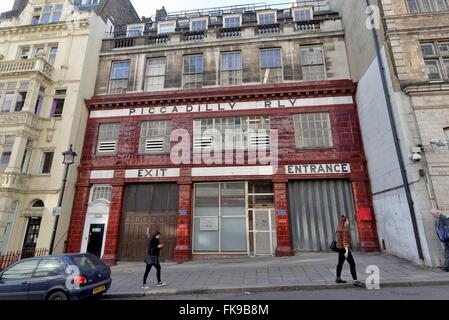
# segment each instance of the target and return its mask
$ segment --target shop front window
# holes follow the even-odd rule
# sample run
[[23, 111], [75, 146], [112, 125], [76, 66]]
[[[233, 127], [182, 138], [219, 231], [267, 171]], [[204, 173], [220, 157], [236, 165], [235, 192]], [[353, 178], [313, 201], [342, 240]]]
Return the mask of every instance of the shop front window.
[[246, 192], [246, 182], [230, 182], [228, 183], [200, 183], [195, 186], [195, 207], [194, 230], [194, 252], [211, 252], [215, 253], [232, 252], [236, 252], [247, 253], [247, 233], [245, 196]]

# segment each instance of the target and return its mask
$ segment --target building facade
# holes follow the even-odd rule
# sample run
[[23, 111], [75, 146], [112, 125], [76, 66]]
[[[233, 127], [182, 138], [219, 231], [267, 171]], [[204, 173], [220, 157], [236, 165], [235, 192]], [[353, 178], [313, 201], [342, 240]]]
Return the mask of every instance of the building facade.
[[[57, 207], [63, 173], [62, 154], [70, 145], [80, 154], [88, 115], [84, 100], [92, 96], [95, 85], [98, 56], [108, 23], [108, 19], [102, 19], [94, 10], [92, 5], [87, 11], [75, 5], [73, 1], [65, 0], [46, 1], [42, 0], [16, 1], [13, 10], [3, 14], [0, 23], [0, 88], [1, 92], [0, 107], [0, 253], [21, 250], [49, 249], [54, 223], [53, 208]], [[73, 201], [77, 171], [73, 167], [69, 174], [55, 241], [55, 252], [64, 252], [70, 219], [70, 211]], [[141, 20], [134, 14], [134, 21]]]
[[[373, 195], [373, 200], [380, 242], [383, 250], [419, 264], [434, 266], [442, 265], [443, 257], [440, 242], [437, 237], [433, 219], [429, 213], [433, 207], [448, 212], [448, 168], [449, 150], [447, 146], [449, 121], [448, 116], [448, 70], [449, 59], [448, 52], [449, 2], [432, 0], [388, 1], [346, 1], [335, 0], [330, 7], [341, 12], [345, 31], [352, 77], [358, 84], [356, 99]], [[374, 30], [363, 26], [375, 26]]]
[[88, 101], [89, 115], [69, 233], [68, 252], [93, 252], [111, 264], [119, 260], [140, 261], [146, 255], [147, 236], [159, 230], [165, 243], [164, 258], [184, 261], [195, 257], [233, 255], [289, 255], [302, 251], [327, 251], [334, 234], [339, 217], [344, 214], [350, 217], [355, 248], [365, 252], [379, 250], [368, 175], [355, 102], [356, 87], [350, 76], [343, 29], [338, 13], [318, 5], [293, 7], [245, 6], [169, 14], [161, 10], [158, 17], [122, 28], [103, 42], [94, 97]]

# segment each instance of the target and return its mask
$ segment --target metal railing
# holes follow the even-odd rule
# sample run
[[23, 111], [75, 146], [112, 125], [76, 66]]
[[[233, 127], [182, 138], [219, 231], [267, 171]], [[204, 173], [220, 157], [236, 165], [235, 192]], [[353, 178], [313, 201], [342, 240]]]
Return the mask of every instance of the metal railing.
[[4, 255], [0, 255], [0, 271], [5, 269], [12, 265], [21, 260], [30, 258], [35, 257], [44, 256], [48, 255], [48, 249], [46, 248], [42, 248], [40, 249], [24, 250], [12, 251], [8, 252]]

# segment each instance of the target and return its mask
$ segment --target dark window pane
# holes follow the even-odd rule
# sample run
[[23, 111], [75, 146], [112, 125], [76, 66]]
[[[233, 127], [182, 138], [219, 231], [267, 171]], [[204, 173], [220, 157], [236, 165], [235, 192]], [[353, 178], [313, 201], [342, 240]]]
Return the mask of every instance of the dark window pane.
[[43, 157], [42, 172], [40, 173], [45, 174], [50, 174], [52, 165], [54, 154], [53, 152], [46, 152]]

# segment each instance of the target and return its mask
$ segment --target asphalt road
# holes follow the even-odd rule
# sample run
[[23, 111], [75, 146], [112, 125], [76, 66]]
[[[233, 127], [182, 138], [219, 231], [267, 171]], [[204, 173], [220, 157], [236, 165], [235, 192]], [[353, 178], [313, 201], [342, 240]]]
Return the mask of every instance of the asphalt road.
[[440, 286], [411, 287], [391, 288], [384, 288], [379, 290], [353, 289], [337, 289], [315, 290], [291, 291], [269, 292], [252, 293], [248, 294], [238, 293], [203, 295], [175, 296], [164, 296], [158, 297], [150, 296], [139, 298], [134, 298], [131, 300], [249, 300], [342, 300], [410, 300], [449, 300], [449, 285]]

